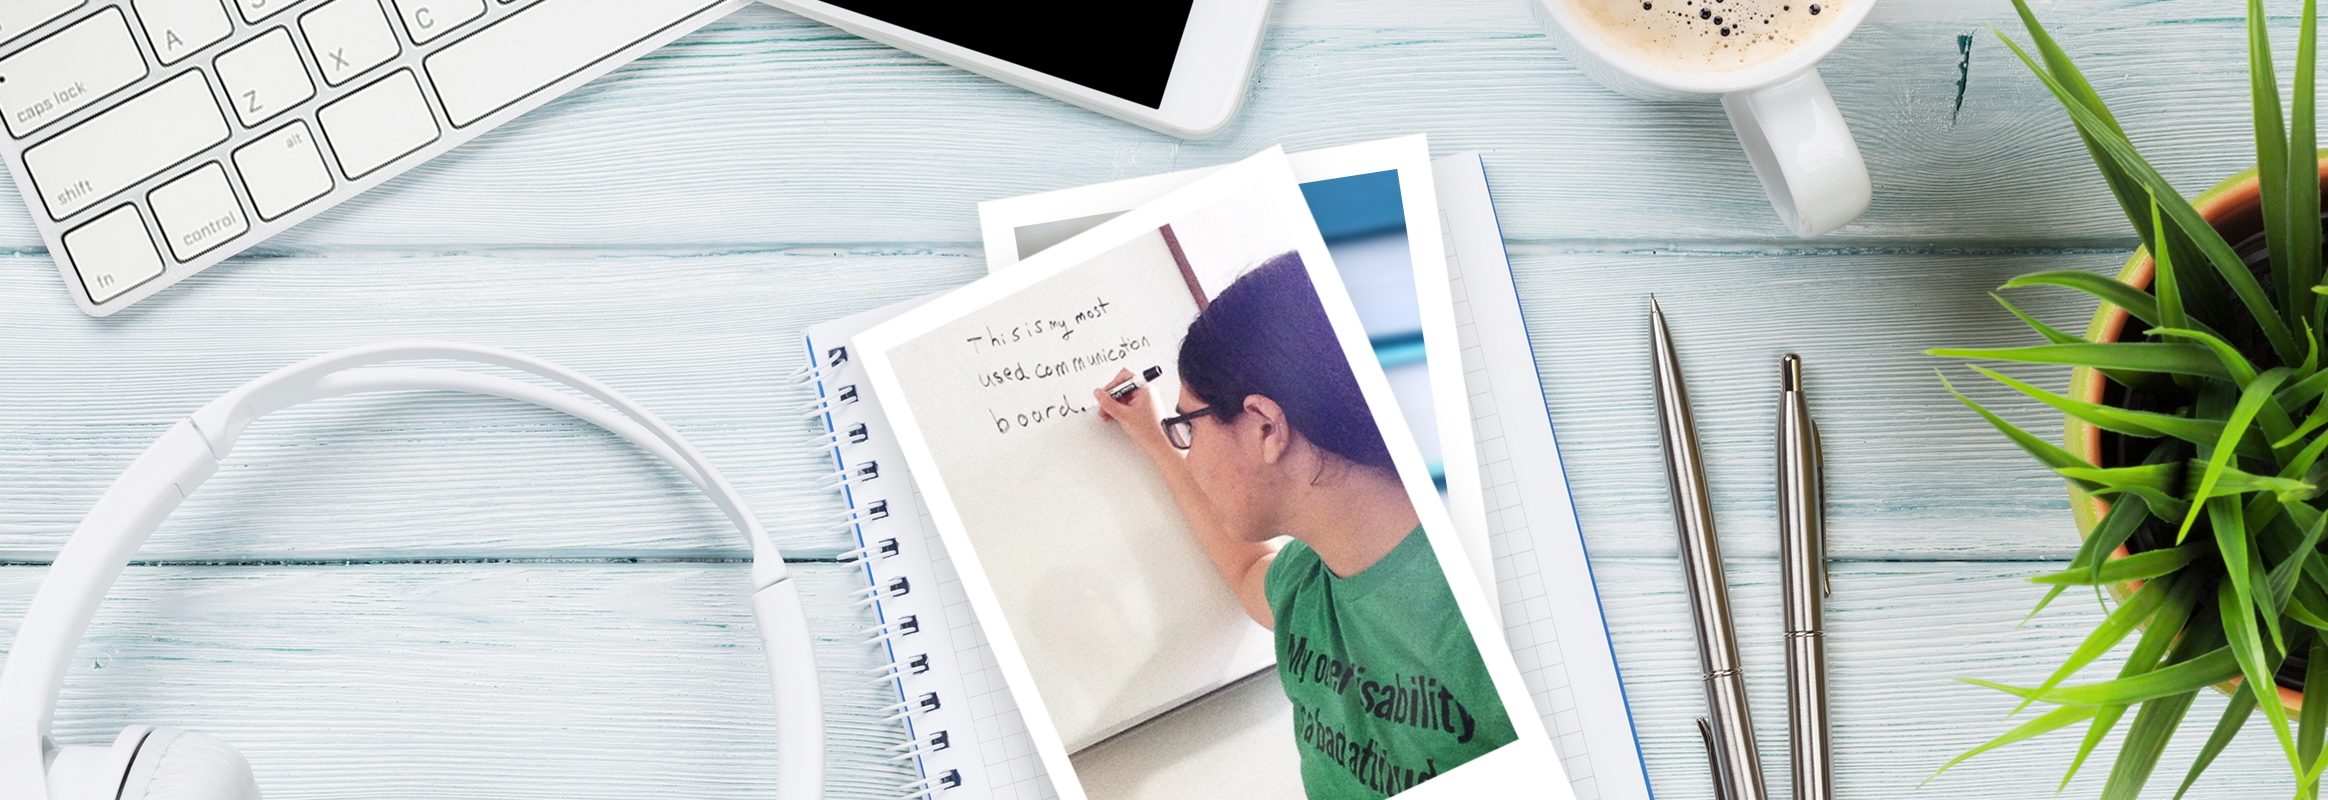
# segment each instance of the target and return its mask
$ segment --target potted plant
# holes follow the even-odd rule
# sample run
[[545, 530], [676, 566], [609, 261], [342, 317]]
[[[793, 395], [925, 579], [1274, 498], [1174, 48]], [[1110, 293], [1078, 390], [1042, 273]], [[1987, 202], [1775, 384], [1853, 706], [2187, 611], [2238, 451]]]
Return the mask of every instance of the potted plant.
[[[2298, 797], [2317, 797], [2328, 701], [2304, 703], [2305, 686], [2328, 690], [2328, 561], [2320, 553], [2328, 512], [2328, 367], [2322, 355], [2328, 330], [2328, 287], [2322, 286], [2321, 165], [2315, 136], [2316, 0], [2303, 0], [2292, 97], [2283, 116], [2261, 1], [2248, 2], [2247, 34], [2257, 168], [2187, 201], [2142, 158], [2098, 95], [2021, 0], [2014, 1], [2035, 53], [1999, 36], [2060, 101], [2143, 245], [2115, 279], [2077, 270], [2016, 277], [2003, 288], [2042, 286], [2084, 292], [2103, 303], [2083, 338], [2050, 327], [1997, 298], [2046, 342], [2019, 348], [1933, 350], [1934, 356], [2074, 366], [2071, 391], [2059, 394], [1977, 365], [1972, 369], [2068, 416], [2065, 447], [2029, 434], [1949, 387], [1960, 400], [2068, 482], [2083, 544], [2066, 569], [2032, 579], [2050, 587], [2038, 610], [2071, 587], [2105, 587], [2118, 601], [2103, 621], [2040, 685], [2024, 687], [1969, 680], [2022, 698], [2014, 714], [2038, 705], [2047, 710], [1942, 766], [1942, 770], [1988, 750], [2075, 725], [2085, 736], [2063, 779], [2064, 788], [2105, 737], [2132, 713], [2102, 796], [2137, 797], [2199, 691], [2213, 685], [2231, 698], [2181, 783], [2180, 797], [2259, 709], [2290, 765]], [[2130, 656], [2114, 678], [2071, 682], [2078, 672], [2131, 638]]]

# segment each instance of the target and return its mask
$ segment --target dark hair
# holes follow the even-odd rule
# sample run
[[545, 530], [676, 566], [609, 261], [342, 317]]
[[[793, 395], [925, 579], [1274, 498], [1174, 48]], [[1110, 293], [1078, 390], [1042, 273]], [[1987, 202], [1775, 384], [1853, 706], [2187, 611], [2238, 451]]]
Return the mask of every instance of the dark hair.
[[1353, 463], [1387, 470], [1394, 469], [1388, 450], [1298, 252], [1288, 252], [1267, 260], [1222, 291], [1191, 323], [1180, 349], [1178, 365], [1182, 385], [1199, 399], [1220, 410], [1217, 417], [1226, 423], [1241, 414], [1246, 396], [1265, 395], [1283, 408], [1289, 425], [1314, 444]]

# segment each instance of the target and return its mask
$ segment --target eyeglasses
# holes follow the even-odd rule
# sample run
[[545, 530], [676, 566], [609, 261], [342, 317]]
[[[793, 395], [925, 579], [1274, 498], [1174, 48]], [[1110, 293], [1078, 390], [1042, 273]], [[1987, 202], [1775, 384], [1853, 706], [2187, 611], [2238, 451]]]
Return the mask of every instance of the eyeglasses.
[[1196, 410], [1164, 419], [1161, 423], [1168, 441], [1174, 448], [1184, 451], [1189, 450], [1191, 446], [1194, 421], [1204, 417], [1217, 415], [1222, 412], [1211, 405]]

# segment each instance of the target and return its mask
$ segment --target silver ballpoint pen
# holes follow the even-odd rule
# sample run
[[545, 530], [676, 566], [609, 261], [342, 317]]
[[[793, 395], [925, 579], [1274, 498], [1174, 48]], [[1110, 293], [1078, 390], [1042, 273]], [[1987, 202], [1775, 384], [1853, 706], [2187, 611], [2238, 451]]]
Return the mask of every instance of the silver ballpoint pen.
[[1824, 487], [1817, 427], [1812, 421], [1803, 389], [1801, 359], [1792, 353], [1782, 358], [1777, 457], [1788, 698], [1792, 775], [1797, 800], [1833, 800], [1823, 613], [1823, 600], [1831, 593], [1825, 556]]
[[1652, 296], [1651, 303], [1655, 388], [1671, 495], [1710, 712], [1697, 722], [1706, 743], [1714, 777], [1716, 800], [1767, 800], [1768, 794], [1762, 774], [1750, 715], [1705, 473], [1689, 403], [1664, 315]]

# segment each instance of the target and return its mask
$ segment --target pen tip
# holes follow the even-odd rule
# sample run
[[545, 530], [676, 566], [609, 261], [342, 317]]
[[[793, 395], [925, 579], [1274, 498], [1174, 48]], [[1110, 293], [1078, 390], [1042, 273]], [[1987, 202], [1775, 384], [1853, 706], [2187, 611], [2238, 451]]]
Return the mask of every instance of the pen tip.
[[1782, 374], [1782, 391], [1800, 391], [1802, 384], [1802, 363], [1800, 357], [1793, 353], [1787, 353], [1781, 358]]

